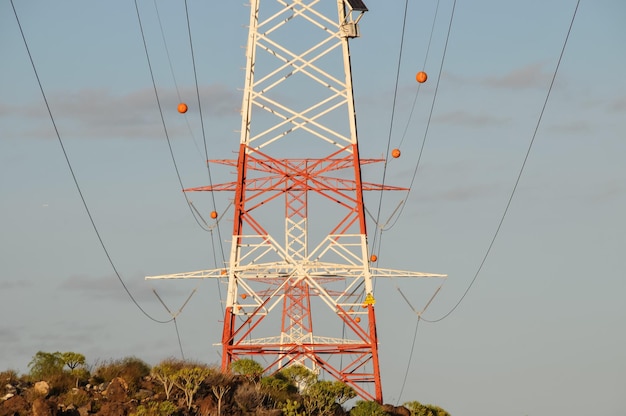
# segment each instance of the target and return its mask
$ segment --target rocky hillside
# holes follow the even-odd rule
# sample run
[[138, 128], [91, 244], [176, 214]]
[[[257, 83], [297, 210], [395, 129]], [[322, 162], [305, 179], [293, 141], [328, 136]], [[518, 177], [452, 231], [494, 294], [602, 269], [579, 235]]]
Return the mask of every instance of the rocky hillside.
[[354, 403], [355, 393], [351, 388], [340, 382], [320, 380], [303, 367], [292, 366], [272, 376], [262, 376], [262, 368], [252, 360], [243, 360], [229, 374], [203, 364], [170, 359], [152, 367], [134, 357], [104, 363], [90, 370], [84, 363], [84, 357], [74, 354], [69, 366], [60, 353], [39, 353], [29, 365], [30, 374], [20, 375], [13, 371], [0, 372], [0, 416], [185, 416], [189, 415], [300, 416], [450, 416], [442, 408], [413, 402], [405, 403], [406, 406], [379, 405], [375, 402], [357, 401], [349, 410], [345, 408], [347, 402]]

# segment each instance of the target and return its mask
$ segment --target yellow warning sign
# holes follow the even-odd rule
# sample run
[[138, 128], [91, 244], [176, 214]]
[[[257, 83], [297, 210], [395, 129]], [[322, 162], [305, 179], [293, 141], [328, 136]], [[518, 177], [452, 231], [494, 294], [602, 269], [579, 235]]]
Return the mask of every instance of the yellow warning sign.
[[372, 294], [370, 293], [369, 292], [366, 296], [364, 301], [364, 305], [375, 305], [376, 301]]

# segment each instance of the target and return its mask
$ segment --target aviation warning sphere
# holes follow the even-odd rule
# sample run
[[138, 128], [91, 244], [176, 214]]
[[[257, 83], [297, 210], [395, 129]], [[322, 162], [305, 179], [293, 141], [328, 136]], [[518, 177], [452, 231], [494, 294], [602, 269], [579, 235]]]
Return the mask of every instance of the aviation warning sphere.
[[400, 150], [398, 149], [393, 149], [391, 153], [392, 157], [395, 158], [399, 158], [401, 154]]
[[416, 74], [416, 79], [418, 83], [422, 83], [426, 82], [427, 78], [428, 78], [426, 72], [421, 71]]
[[187, 112], [188, 108], [186, 104], [184, 103], [180, 103], [178, 106], [178, 112], [182, 114]]

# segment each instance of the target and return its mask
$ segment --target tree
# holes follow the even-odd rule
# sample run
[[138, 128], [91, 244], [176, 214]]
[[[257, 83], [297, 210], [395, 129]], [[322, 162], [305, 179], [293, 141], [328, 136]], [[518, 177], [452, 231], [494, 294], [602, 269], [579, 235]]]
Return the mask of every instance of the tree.
[[65, 365], [60, 352], [48, 353], [49, 352], [38, 351], [28, 365], [30, 370], [29, 375], [36, 380], [47, 380], [62, 373]]
[[313, 414], [323, 416], [331, 416], [335, 414], [335, 410], [348, 400], [356, 396], [355, 391], [349, 386], [342, 382], [338, 381], [324, 381], [318, 381], [308, 387], [303, 396], [303, 403], [306, 413], [310, 415]]
[[252, 359], [240, 359], [231, 363], [231, 370], [236, 374], [242, 375], [247, 380], [252, 383], [258, 388], [260, 385], [259, 383], [264, 370], [261, 364]]
[[284, 402], [281, 409], [282, 411], [284, 416], [306, 416], [306, 413], [301, 413], [299, 412], [301, 405], [300, 403], [295, 400], [291, 400], [287, 399], [285, 403]]
[[69, 368], [71, 373], [76, 379], [76, 387], [78, 387], [80, 378], [86, 378], [89, 376], [89, 372], [84, 368], [86, 361], [85, 356], [79, 353], [71, 352], [65, 352], [61, 354], [61, 359], [65, 365]]
[[167, 359], [152, 368], [151, 375], [163, 385], [166, 396], [166, 400], [169, 400], [170, 396], [172, 390], [175, 385], [176, 374], [180, 369], [184, 367], [184, 362], [179, 360], [171, 359]]
[[283, 403], [297, 393], [297, 387], [286, 377], [280, 372], [273, 375], [261, 378], [260, 383], [262, 391], [266, 393], [274, 404]]
[[218, 401], [217, 406], [217, 415], [220, 416], [221, 412], [222, 402], [225, 395], [231, 390], [233, 381], [233, 377], [229, 374], [218, 371], [214, 371], [209, 374], [208, 381], [211, 387], [211, 390]]
[[60, 356], [65, 366], [66, 366], [72, 371], [79, 366], [84, 366], [86, 361], [85, 356], [79, 353], [71, 352], [63, 352]]
[[350, 416], [386, 416], [386, 413], [383, 409], [381, 405], [374, 401], [366, 401], [360, 400], [356, 402], [356, 406], [351, 409], [349, 413]]
[[184, 392], [187, 409], [190, 410], [193, 403], [193, 399], [201, 384], [207, 377], [210, 373], [210, 369], [206, 367], [198, 366], [192, 367], [184, 367], [177, 371], [174, 377], [174, 384]]
[[408, 408], [411, 412], [411, 416], [451, 416], [448, 412], [441, 408], [430, 404], [424, 405], [417, 401], [404, 402], [404, 406]]
[[288, 393], [297, 393], [297, 388], [285, 375], [279, 372], [271, 376], [263, 377], [260, 382], [262, 386], [271, 391], [283, 392]]
[[304, 392], [311, 385], [317, 381], [317, 376], [311, 371], [306, 367], [300, 364], [293, 364], [281, 370], [280, 373], [283, 375], [297, 387], [300, 392]]

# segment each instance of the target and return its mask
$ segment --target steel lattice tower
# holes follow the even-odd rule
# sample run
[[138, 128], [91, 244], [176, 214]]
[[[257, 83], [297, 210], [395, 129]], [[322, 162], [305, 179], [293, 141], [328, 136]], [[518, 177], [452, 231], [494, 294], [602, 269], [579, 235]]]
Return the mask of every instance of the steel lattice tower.
[[361, 0], [252, 0], [246, 55], [247, 59], [238, 160], [210, 160], [210, 162], [237, 168], [237, 178], [234, 182], [189, 189], [185, 191], [234, 191], [234, 220], [229, 261], [225, 268], [152, 277], [157, 278], [229, 278], [222, 339], [222, 366], [225, 371], [235, 359], [258, 357], [269, 375], [287, 365], [301, 364], [316, 372], [323, 372], [350, 385], [362, 398], [382, 402], [382, 392], [372, 277], [445, 277], [426, 273], [399, 271], [372, 267], [368, 250], [363, 191], [401, 190], [401, 188], [362, 182], [361, 166], [384, 160], [360, 158], [359, 154], [348, 41], [359, 36], [358, 23], [367, 9]]

